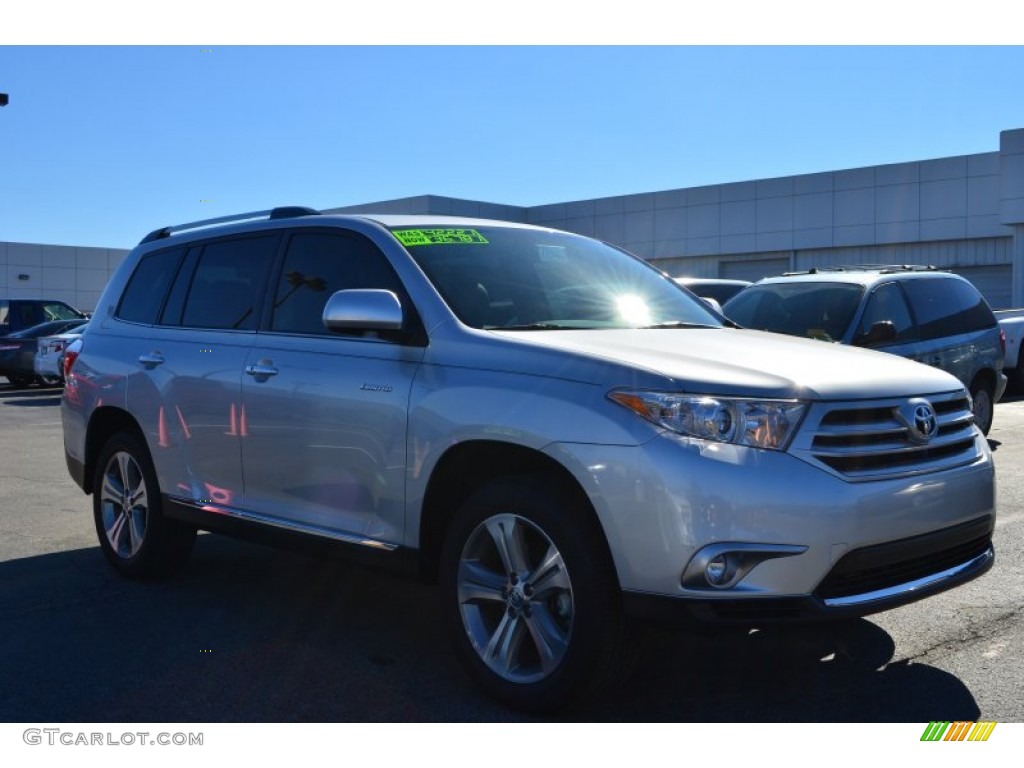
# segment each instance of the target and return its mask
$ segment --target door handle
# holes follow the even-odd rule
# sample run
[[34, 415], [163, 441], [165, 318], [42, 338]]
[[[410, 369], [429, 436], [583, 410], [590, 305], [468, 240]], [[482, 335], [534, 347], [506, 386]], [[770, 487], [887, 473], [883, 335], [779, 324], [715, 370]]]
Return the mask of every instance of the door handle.
[[138, 361], [142, 366], [148, 369], [151, 369], [165, 362], [164, 356], [158, 350], [138, 356]]
[[278, 369], [268, 361], [261, 361], [255, 364], [247, 365], [245, 368], [245, 372], [249, 375], [256, 377], [267, 377], [275, 375], [278, 373]]

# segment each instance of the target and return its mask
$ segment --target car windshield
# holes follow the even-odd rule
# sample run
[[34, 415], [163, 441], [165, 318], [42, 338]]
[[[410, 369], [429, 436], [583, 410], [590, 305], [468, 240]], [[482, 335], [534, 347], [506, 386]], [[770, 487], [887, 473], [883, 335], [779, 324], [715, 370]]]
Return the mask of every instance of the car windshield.
[[454, 228], [441, 226], [426, 228], [397, 227], [392, 230], [439, 291], [453, 312], [466, 324], [479, 329], [532, 330], [663, 327], [721, 327], [721, 321], [704, 306], [674, 284], [672, 280], [646, 262], [603, 243], [580, 236], [547, 230], [507, 227]]
[[839, 341], [845, 336], [865, 289], [859, 284], [809, 281], [805, 282], [794, 281], [754, 285], [739, 293], [723, 306], [723, 313], [742, 327], [813, 338], [828, 341]]

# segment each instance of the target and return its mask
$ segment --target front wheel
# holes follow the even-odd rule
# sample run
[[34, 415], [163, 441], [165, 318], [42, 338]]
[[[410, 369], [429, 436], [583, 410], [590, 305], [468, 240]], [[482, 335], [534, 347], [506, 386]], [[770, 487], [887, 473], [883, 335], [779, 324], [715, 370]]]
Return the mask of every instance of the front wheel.
[[604, 539], [595, 521], [567, 494], [522, 477], [492, 482], [473, 494], [455, 515], [446, 540], [441, 563], [442, 610], [457, 654], [474, 680], [492, 696], [516, 708], [537, 712], [563, 707], [585, 691], [602, 688], [620, 672], [624, 637], [617, 581]]
[[125, 432], [112, 436], [101, 451], [97, 461], [93, 487], [94, 521], [101, 547], [109, 562], [124, 575], [135, 578], [155, 578], [168, 575], [182, 564], [190, 555], [196, 536], [196, 529], [165, 518], [162, 513], [162, 502], [155, 472], [147, 448], [136, 435]]
[[993, 394], [990, 388], [984, 384], [976, 384], [971, 392], [971, 396], [973, 404], [972, 408], [976, 425], [980, 428], [984, 435], [988, 435], [993, 422], [994, 411]]

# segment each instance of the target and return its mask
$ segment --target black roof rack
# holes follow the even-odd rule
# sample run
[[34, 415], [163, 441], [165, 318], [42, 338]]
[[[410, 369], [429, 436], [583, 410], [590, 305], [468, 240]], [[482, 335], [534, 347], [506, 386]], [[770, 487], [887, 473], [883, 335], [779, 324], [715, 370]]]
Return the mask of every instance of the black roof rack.
[[807, 270], [803, 270], [783, 273], [783, 276], [818, 274], [834, 272], [863, 271], [870, 271], [885, 274], [904, 272], [916, 272], [947, 271], [932, 265], [894, 264], [864, 264], [860, 265], [846, 265], [831, 267], [813, 267]]
[[298, 206], [284, 206], [266, 210], [232, 215], [165, 227], [152, 231], [140, 241], [140, 245], [169, 237], [178, 232], [203, 228], [234, 222], [264, 218], [272, 220], [298, 217], [312, 215], [320, 215], [320, 211], [308, 207]]

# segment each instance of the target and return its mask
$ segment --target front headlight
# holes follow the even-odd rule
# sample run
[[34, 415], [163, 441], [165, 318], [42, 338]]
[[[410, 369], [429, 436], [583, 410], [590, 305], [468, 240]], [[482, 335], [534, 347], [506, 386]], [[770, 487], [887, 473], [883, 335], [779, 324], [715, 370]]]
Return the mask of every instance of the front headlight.
[[628, 408], [649, 421], [681, 434], [702, 439], [784, 451], [806, 412], [806, 403], [793, 400], [761, 400], [741, 398], [627, 390], [613, 390], [607, 397]]

